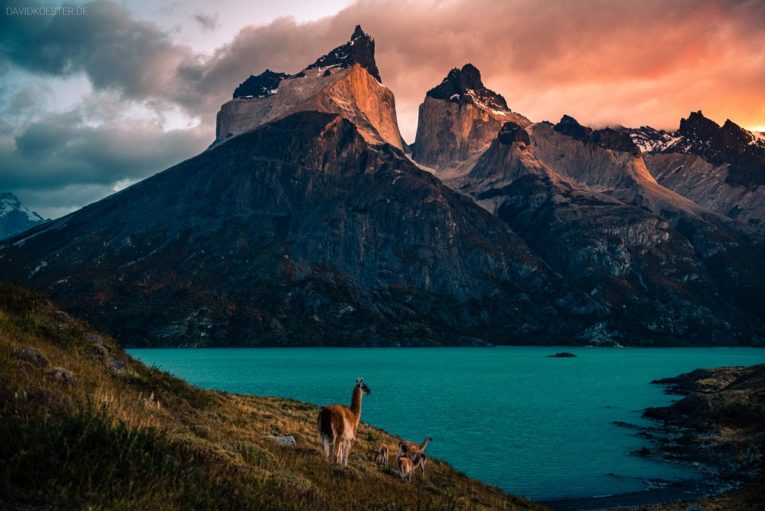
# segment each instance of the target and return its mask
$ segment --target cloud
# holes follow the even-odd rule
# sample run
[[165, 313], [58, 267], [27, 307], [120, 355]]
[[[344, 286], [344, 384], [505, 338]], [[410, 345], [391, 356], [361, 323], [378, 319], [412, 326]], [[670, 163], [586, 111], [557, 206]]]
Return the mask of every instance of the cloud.
[[408, 123], [404, 131], [412, 134], [414, 113], [426, 90], [439, 82], [450, 68], [471, 62], [481, 68], [485, 83], [506, 96], [511, 107], [535, 120], [556, 119], [567, 112], [590, 124], [652, 124], [662, 127], [676, 127], [681, 116], [698, 109], [723, 121], [727, 116], [747, 126], [765, 118], [765, 33], [765, 3], [753, 1], [723, 2], [699, 0], [624, 2], [593, 0], [539, 2], [523, 0], [504, 1], [474, 0], [426, 3], [409, 0], [384, 8], [379, 1], [361, 2], [339, 13], [329, 24], [338, 32], [358, 21], [377, 39], [378, 64], [385, 81], [395, 91], [399, 108]]
[[248, 75], [267, 69], [296, 72], [322, 53], [345, 41], [357, 22], [377, 40], [377, 59], [384, 82], [395, 92], [403, 134], [411, 141], [416, 127], [417, 108], [427, 90], [440, 82], [450, 68], [471, 62], [481, 68], [486, 84], [506, 96], [511, 107], [535, 120], [556, 120], [566, 112], [589, 124], [653, 125], [666, 128], [677, 127], [680, 117], [699, 109], [720, 121], [728, 117], [746, 126], [764, 123], [765, 112], [765, 34], [765, 3], [754, 1], [717, 2], [713, 0], [615, 2], [602, 0], [556, 1], [508, 0], [399, 1], [365, 0], [351, 5], [336, 15], [304, 24], [285, 17], [267, 25], [246, 27], [208, 59], [186, 60], [178, 66], [178, 79], [193, 96], [220, 98]]
[[[346, 39], [358, 23], [376, 39], [377, 59], [384, 83], [394, 91], [403, 135], [412, 142], [417, 120], [417, 108], [427, 90], [440, 82], [450, 69], [470, 62], [481, 69], [485, 84], [505, 96], [511, 108], [535, 120], [557, 120], [565, 112], [590, 125], [617, 124], [676, 128], [680, 117], [699, 109], [720, 123], [727, 117], [745, 126], [765, 125], [765, 3], [755, 0], [691, 0], [627, 2], [600, 0], [505, 0], [398, 0], [358, 0], [335, 15], [302, 24], [289, 17], [243, 28], [209, 56], [175, 42], [168, 29], [136, 18], [117, 3], [98, 0], [87, 3], [88, 16], [0, 16], [0, 71], [17, 68], [45, 77], [86, 76], [95, 92], [70, 112], [45, 112], [46, 89], [39, 89], [39, 96], [2, 87], [0, 134], [0, 188], [61, 190], [79, 183], [108, 190], [116, 181], [138, 179], [198, 151], [213, 139], [215, 112], [244, 78], [267, 68], [295, 73]], [[160, 121], [126, 115], [137, 106], [154, 112], [150, 117], [177, 110], [200, 121], [194, 129], [164, 131]], [[202, 26], [216, 26], [215, 18], [199, 13], [194, 19]], [[10, 124], [28, 108], [30, 118]]]
[[[25, 193], [32, 196], [29, 207], [50, 214], [49, 210], [68, 206], [75, 199], [99, 199], [121, 187], [144, 178], [202, 151], [210, 141], [208, 125], [182, 130], [164, 130], [160, 118], [149, 119], [143, 114], [133, 117], [130, 110], [116, 110], [122, 103], [112, 96], [92, 95], [77, 108], [61, 113], [51, 113], [37, 118], [21, 128], [5, 124], [0, 127], [0, 190], [16, 190], [24, 200]], [[83, 193], [72, 194], [72, 190], [82, 187]], [[51, 200], [40, 200], [47, 195]]]

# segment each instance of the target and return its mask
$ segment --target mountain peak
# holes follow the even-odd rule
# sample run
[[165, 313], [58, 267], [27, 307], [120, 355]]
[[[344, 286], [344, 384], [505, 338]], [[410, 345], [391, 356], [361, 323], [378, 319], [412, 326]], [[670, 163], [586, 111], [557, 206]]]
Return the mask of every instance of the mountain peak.
[[24, 206], [15, 194], [8, 192], [4, 192], [0, 194], [0, 240], [10, 237], [22, 232], [46, 221], [45, 219], [35, 212], [31, 211]]
[[720, 135], [726, 145], [744, 145], [748, 144], [753, 140], [754, 136], [752, 133], [744, 129], [729, 119], [727, 119], [720, 130]]
[[589, 141], [592, 131], [590, 128], [583, 126], [574, 118], [568, 115], [564, 114], [559, 122], [554, 126], [554, 130], [581, 141]]
[[485, 87], [481, 79], [480, 71], [472, 64], [468, 63], [461, 68], [453, 68], [439, 85], [429, 90], [426, 95], [436, 99], [441, 99], [462, 104], [479, 102], [493, 109], [505, 111], [509, 111], [505, 98], [499, 94]]
[[8, 192], [0, 193], [0, 208], [13, 207], [20, 208], [21, 204], [18, 198], [12, 193]]
[[680, 122], [679, 133], [686, 137], [694, 139], [709, 139], [715, 136], [720, 129], [720, 126], [712, 120], [704, 116], [701, 110], [691, 113], [687, 119], [683, 118]]
[[348, 67], [358, 64], [369, 72], [378, 82], [382, 82], [376, 63], [374, 56], [375, 50], [375, 42], [373, 38], [363, 31], [360, 25], [357, 25], [348, 42], [334, 49], [311, 64], [306, 69], [337, 66], [340, 67]]
[[370, 36], [364, 32], [360, 25], [356, 25], [356, 26], [353, 33], [351, 37], [351, 41], [358, 39], [363, 37], [370, 38]]

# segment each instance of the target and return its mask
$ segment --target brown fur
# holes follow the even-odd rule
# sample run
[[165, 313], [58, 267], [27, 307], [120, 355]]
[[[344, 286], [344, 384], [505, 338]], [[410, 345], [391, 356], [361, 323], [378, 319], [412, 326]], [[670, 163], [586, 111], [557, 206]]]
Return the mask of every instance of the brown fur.
[[381, 463], [384, 467], [388, 468], [389, 456], [389, 448], [385, 445], [381, 445], [378, 450], [375, 459], [376, 462]]
[[401, 440], [399, 443], [399, 450], [397, 455], [400, 456], [409, 452], [418, 453], [424, 453], [427, 446], [432, 439], [431, 437], [426, 437], [422, 443], [418, 444], [414, 442]]
[[413, 474], [416, 470], [417, 466], [421, 468], [423, 477], [424, 477], [424, 468], [426, 457], [423, 453], [417, 454], [408, 453], [398, 456], [397, 461], [399, 475], [401, 479], [406, 479], [411, 483]]
[[347, 465], [349, 453], [355, 438], [361, 415], [362, 395], [370, 393], [369, 388], [363, 383], [363, 379], [359, 378], [354, 388], [350, 409], [343, 405], [337, 404], [324, 407], [319, 411], [317, 424], [319, 435], [322, 443], [325, 459], [329, 461], [330, 453], [334, 455], [335, 462]]

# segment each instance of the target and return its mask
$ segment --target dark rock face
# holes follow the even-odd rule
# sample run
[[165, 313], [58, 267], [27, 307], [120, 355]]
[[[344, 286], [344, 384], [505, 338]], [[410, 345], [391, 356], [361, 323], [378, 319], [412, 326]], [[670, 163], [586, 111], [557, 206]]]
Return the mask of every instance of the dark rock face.
[[19, 199], [13, 193], [0, 193], [0, 240], [11, 237], [28, 230], [47, 221], [35, 212], [32, 212], [22, 205]]
[[559, 132], [583, 142], [591, 142], [603, 148], [617, 151], [626, 152], [636, 155], [640, 154], [639, 149], [628, 134], [619, 132], [610, 128], [595, 130], [581, 125], [573, 118], [565, 114], [560, 121], [554, 127], [555, 131]]
[[703, 116], [702, 111], [692, 112], [687, 119], [681, 119], [680, 124], [679, 133], [692, 139], [699, 140], [708, 140], [715, 137], [720, 130], [720, 126], [713, 121]]
[[258, 76], [252, 75], [235, 89], [233, 94], [233, 98], [263, 98], [274, 94], [280, 83], [283, 79], [290, 78], [291, 75], [284, 73], [276, 73], [267, 69]]
[[[368, 145], [351, 123], [333, 114], [303, 112], [258, 128], [53, 223], [37, 235], [13, 245], [0, 245], [0, 278], [42, 289], [73, 313], [84, 316], [127, 345], [193, 345], [450, 344], [465, 339], [503, 343], [559, 343], [571, 340], [569, 333], [592, 323], [590, 297], [569, 289], [562, 278], [530, 252], [525, 243], [502, 222], [416, 167], [395, 147]], [[555, 305], [555, 296], [566, 300], [567, 307]]]
[[502, 127], [498, 135], [498, 140], [500, 144], [508, 145], [515, 143], [530, 144], [530, 139], [528, 134], [522, 126], [512, 122], [507, 122]]
[[349, 41], [343, 45], [339, 46], [320, 58], [315, 62], [307, 67], [308, 69], [333, 66], [348, 67], [357, 64], [366, 69], [377, 81], [382, 82], [376, 63], [374, 55], [375, 51], [375, 44], [374, 39], [363, 31], [359, 25], [357, 25]]
[[[765, 285], [763, 267], [765, 248], [760, 241], [656, 185], [645, 170], [639, 155], [629, 151], [608, 150], [616, 144], [593, 140], [595, 133], [610, 133], [605, 130], [589, 130], [568, 117], [555, 130], [543, 123], [525, 129], [530, 135], [530, 144], [504, 144], [500, 135], [465, 178], [450, 183], [506, 222], [533, 250], [577, 288], [588, 293], [597, 303], [595, 314], [603, 320], [580, 334], [580, 341], [599, 344], [748, 344], [762, 329], [759, 285]], [[555, 302], [567, 307], [565, 298]], [[737, 268], [730, 274], [722, 267]]]
[[554, 130], [576, 139], [585, 142], [589, 142], [592, 133], [592, 129], [581, 125], [572, 117], [564, 114], [561, 120], [554, 126]]
[[621, 133], [609, 128], [592, 131], [592, 142], [601, 147], [617, 151], [626, 152], [637, 156], [639, 154], [639, 150], [637, 146], [627, 134]]
[[753, 139], [750, 133], [728, 119], [721, 128], [712, 120], [705, 118], [700, 111], [691, 114], [688, 119], [682, 119], [678, 133], [686, 138], [681, 145], [677, 145], [676, 150], [681, 150], [702, 156], [714, 165], [727, 164], [731, 166], [725, 181], [732, 186], [740, 186], [749, 187], [765, 185], [765, 143], [761, 144], [752, 143]]
[[453, 68], [439, 85], [429, 90], [426, 95], [430, 97], [460, 103], [470, 103], [477, 100], [486, 105], [501, 110], [509, 110], [505, 98], [499, 94], [485, 87], [481, 79], [480, 71], [473, 64], [467, 63], [461, 69]]

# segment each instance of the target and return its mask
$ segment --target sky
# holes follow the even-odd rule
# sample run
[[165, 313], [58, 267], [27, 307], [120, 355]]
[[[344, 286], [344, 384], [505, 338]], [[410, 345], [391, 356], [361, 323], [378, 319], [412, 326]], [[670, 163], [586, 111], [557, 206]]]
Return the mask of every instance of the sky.
[[409, 143], [414, 139], [418, 107], [428, 89], [438, 84], [450, 69], [471, 62], [481, 70], [485, 85], [505, 96], [510, 107], [535, 121], [556, 121], [565, 113], [590, 126], [620, 125], [676, 129], [681, 118], [698, 109], [721, 124], [728, 118], [749, 129], [765, 130], [765, 0], [547, 0], [340, 0], [334, 1], [138, 0], [71, 2], [0, 0], [0, 191], [14, 191], [28, 207], [51, 219], [66, 214], [203, 151], [213, 141], [216, 111], [243, 79], [268, 69], [295, 73], [324, 53], [346, 41], [357, 23], [376, 39], [377, 62], [384, 84], [394, 91], [402, 134]]

